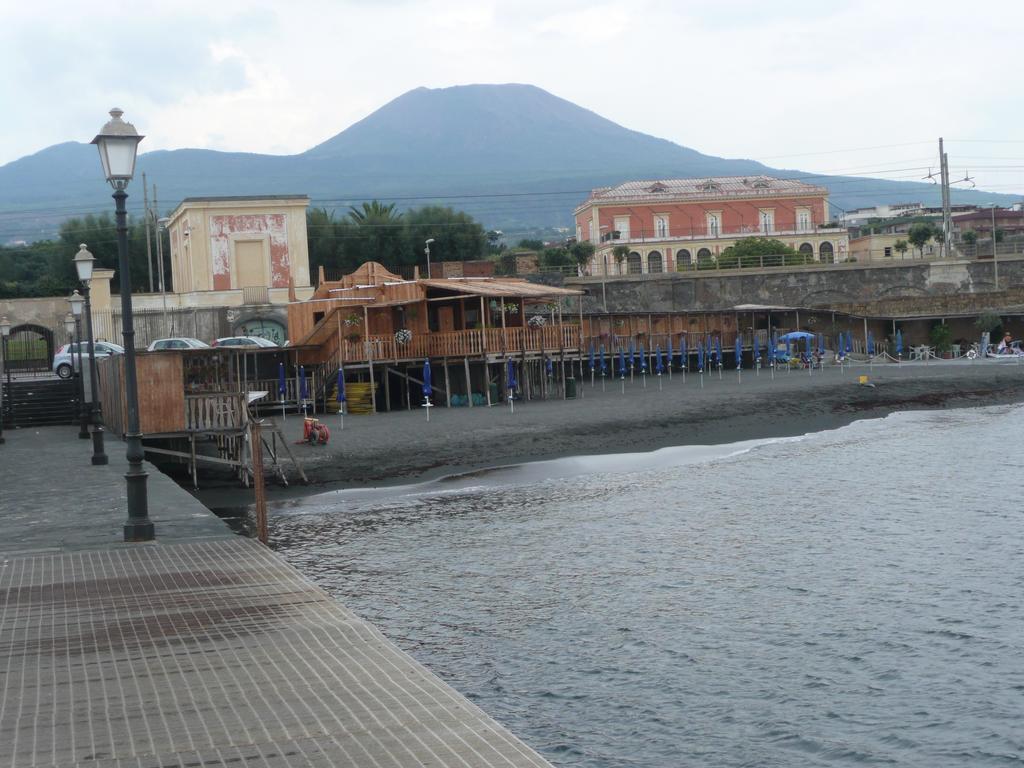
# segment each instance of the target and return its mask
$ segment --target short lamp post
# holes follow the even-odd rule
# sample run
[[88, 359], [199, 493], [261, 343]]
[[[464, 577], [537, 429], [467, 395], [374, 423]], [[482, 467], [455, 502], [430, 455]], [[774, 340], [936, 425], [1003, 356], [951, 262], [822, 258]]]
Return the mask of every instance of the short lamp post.
[[143, 467], [144, 453], [140, 428], [130, 273], [128, 255], [126, 209], [126, 188], [134, 173], [138, 145], [142, 138], [133, 125], [122, 120], [123, 111], [114, 107], [109, 113], [111, 117], [91, 143], [97, 146], [105, 178], [114, 189], [116, 231], [117, 237], [120, 293], [124, 347], [124, 392], [127, 409], [126, 440], [127, 444], [126, 457], [130, 466], [126, 474], [128, 518], [123, 528], [124, 540], [134, 542], [154, 540], [155, 536], [154, 526], [148, 515], [147, 474]]
[[[0, 319], [0, 348], [2, 352], [0, 355], [3, 359], [3, 366], [4, 374], [7, 379], [7, 413], [10, 418], [10, 423], [14, 425], [14, 402], [10, 397], [10, 361], [7, 356], [7, 341], [10, 337], [10, 323], [5, 316]], [[3, 398], [0, 396], [0, 430], [2, 430], [3, 424]], [[4, 389], [1, 385], [0, 389]]]
[[425, 240], [425, 245], [426, 265], [427, 277], [429, 280], [431, 276], [430, 261], [430, 245], [436, 241], [432, 238]]
[[77, 353], [77, 364], [75, 360], [75, 354], [72, 355], [72, 370], [78, 369], [79, 417], [80, 429], [78, 437], [82, 439], [89, 439], [88, 424], [88, 410], [85, 399], [83, 349], [81, 327], [84, 299], [76, 289], [68, 299], [68, 303], [71, 307], [71, 317], [65, 321], [65, 325], [73, 336]]
[[95, 259], [87, 249], [83, 242], [73, 260], [77, 275], [83, 286], [85, 311], [85, 325], [88, 345], [90, 389], [89, 420], [93, 445], [92, 465], [107, 465], [109, 461], [104, 449], [104, 435], [98, 385], [98, 373], [96, 367], [94, 332], [91, 311], [90, 289]]
[[[10, 324], [5, 316], [0, 319], [0, 361], [3, 367], [3, 372], [7, 372], [7, 363], [6, 344], [11, 328]], [[5, 442], [3, 435], [3, 407], [4, 403], [3, 390], [3, 386], [0, 382], [0, 445]], [[9, 375], [8, 377], [7, 397], [10, 398]]]

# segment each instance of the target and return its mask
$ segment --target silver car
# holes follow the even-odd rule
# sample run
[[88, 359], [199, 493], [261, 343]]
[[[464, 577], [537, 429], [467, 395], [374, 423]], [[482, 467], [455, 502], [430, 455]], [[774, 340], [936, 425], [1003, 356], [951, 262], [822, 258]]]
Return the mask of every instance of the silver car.
[[[79, 370], [78, 357], [79, 343], [70, 343], [62, 346], [58, 349], [54, 357], [52, 369], [61, 379], [68, 379]], [[101, 341], [95, 343], [95, 355], [97, 359], [124, 353], [124, 347], [110, 342]], [[89, 352], [88, 342], [81, 342], [82, 358], [88, 358]]]
[[272, 341], [261, 337], [249, 336], [233, 336], [216, 339], [211, 346], [218, 347], [249, 347], [276, 348], [279, 346]]
[[147, 351], [173, 350], [192, 349], [204, 349], [209, 348], [209, 345], [197, 339], [190, 337], [178, 337], [154, 340], [148, 347]]

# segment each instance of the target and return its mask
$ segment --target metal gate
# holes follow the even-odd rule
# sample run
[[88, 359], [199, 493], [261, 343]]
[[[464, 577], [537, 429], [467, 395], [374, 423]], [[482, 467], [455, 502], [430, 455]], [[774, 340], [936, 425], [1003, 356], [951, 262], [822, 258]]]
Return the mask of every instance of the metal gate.
[[18, 377], [46, 375], [51, 373], [52, 363], [56, 349], [53, 331], [42, 326], [30, 324], [23, 324], [12, 328], [4, 346], [3, 353], [4, 364], [11, 374]]

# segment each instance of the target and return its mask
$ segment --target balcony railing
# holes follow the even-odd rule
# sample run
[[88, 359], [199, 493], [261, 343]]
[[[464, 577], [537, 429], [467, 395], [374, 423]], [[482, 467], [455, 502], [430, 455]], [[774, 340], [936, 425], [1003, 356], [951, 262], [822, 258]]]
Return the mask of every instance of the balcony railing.
[[777, 227], [765, 231], [755, 224], [729, 228], [712, 228], [697, 224], [690, 226], [684, 224], [670, 228], [669, 233], [665, 234], [655, 230], [632, 230], [620, 233], [618, 237], [604, 236], [598, 244], [598, 248], [622, 244], [649, 243], [714, 239], [728, 239], [733, 240], [739, 237], [771, 237], [831, 234], [841, 234], [846, 232], [845, 227], [817, 224], [801, 227], [797, 225]]

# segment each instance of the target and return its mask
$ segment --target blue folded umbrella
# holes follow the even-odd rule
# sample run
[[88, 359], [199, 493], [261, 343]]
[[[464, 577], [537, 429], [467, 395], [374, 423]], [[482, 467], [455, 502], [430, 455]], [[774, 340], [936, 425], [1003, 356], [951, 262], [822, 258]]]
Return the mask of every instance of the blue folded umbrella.
[[[553, 358], [548, 357], [546, 361], [546, 373], [549, 378], [553, 378], [554, 374], [553, 363]], [[591, 357], [591, 371], [594, 371], [593, 357]]]
[[602, 343], [600, 350], [600, 371], [602, 376], [606, 376], [609, 371], [607, 358], [606, 353], [606, 349]]
[[647, 361], [643, 343], [639, 347], [639, 360], [640, 372], [645, 375], [647, 371]]
[[514, 363], [512, 359], [507, 360], [507, 378], [506, 383], [508, 391], [512, 393], [516, 390], [517, 384]]
[[721, 366], [723, 363], [721, 341], [720, 337], [715, 337], [715, 351], [716, 365]]
[[873, 357], [875, 353], [875, 346], [872, 333], [869, 331], [868, 335], [867, 344], [867, 351], [868, 355]]
[[680, 351], [679, 355], [680, 363], [680, 368], [685, 371], [687, 367], [687, 348], [686, 337], [685, 334], [681, 336], [680, 343]]
[[895, 346], [897, 355], [901, 355], [903, 348], [903, 339], [901, 330], [897, 330], [895, 338]]
[[625, 378], [626, 366], [625, 355], [623, 350], [620, 346], [619, 355], [619, 374], [620, 378]]
[[656, 374], [662, 374], [665, 370], [665, 366], [663, 357], [661, 349], [659, 345], [656, 352]]
[[742, 358], [742, 345], [741, 338], [738, 333], [735, 338], [734, 351], [736, 361], [736, 365], [737, 369], [741, 368]]
[[[595, 369], [595, 353], [594, 346], [591, 342], [589, 353], [589, 366], [592, 373]], [[550, 376], [550, 370], [549, 373]]]
[[422, 378], [423, 382], [422, 386], [422, 390], [424, 398], [429, 398], [432, 394], [432, 377], [429, 359], [426, 359], [423, 368]]
[[852, 339], [852, 332], [847, 332], [846, 341], [846, 346], [845, 350], [847, 355], [851, 354], [853, 350]]
[[667, 355], [668, 367], [671, 368], [673, 361], [673, 347], [671, 334], [669, 334], [667, 340]]
[[346, 401], [346, 396], [344, 372], [343, 368], [340, 368], [337, 375], [337, 402], [341, 403]]
[[704, 369], [705, 355], [705, 349], [703, 343], [698, 343], [697, 352], [698, 371], [702, 373]]
[[309, 396], [308, 385], [304, 366], [300, 366], [299, 372], [300, 390], [300, 396], [302, 400], [308, 400]]
[[280, 397], [283, 400], [286, 390], [286, 382], [285, 367], [284, 363], [279, 363], [278, 378], [278, 389]]

